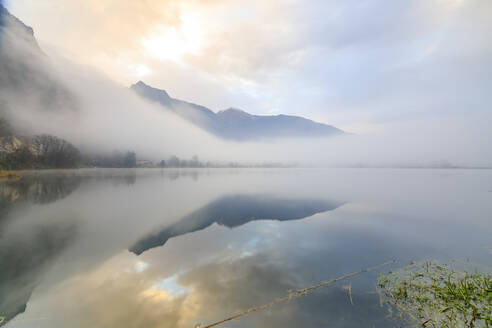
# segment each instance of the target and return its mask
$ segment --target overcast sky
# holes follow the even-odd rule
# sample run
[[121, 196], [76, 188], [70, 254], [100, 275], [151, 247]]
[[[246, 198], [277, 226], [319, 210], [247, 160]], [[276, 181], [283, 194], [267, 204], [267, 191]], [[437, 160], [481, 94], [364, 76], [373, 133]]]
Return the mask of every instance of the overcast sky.
[[139, 80], [166, 90], [174, 97], [205, 105], [216, 111], [232, 107], [259, 114], [297, 114], [356, 132], [367, 132], [397, 122], [472, 117], [490, 117], [492, 100], [492, 0], [426, 0], [398, 1], [376, 0], [286, 0], [280, 1], [244, 0], [16, 0], [5, 3], [11, 12], [33, 28], [42, 47], [49, 54], [60, 54], [76, 62], [94, 67], [122, 85], [129, 85]]

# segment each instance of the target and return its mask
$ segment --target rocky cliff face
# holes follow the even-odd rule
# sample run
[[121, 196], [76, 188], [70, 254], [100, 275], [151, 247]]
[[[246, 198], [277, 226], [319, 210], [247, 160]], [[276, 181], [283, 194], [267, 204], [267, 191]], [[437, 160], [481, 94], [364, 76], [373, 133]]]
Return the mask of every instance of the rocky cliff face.
[[46, 111], [51, 111], [63, 109], [76, 109], [76, 99], [59, 81], [48, 58], [41, 50], [34, 36], [33, 29], [12, 15], [0, 3], [0, 117], [14, 125], [12, 118], [14, 113], [28, 108], [33, 110]]
[[[16, 114], [43, 113], [64, 110], [76, 110], [76, 101], [74, 97], [59, 80], [58, 76], [53, 71], [50, 61], [40, 48], [34, 36], [33, 29], [14, 17], [0, 3], [0, 167], [10, 169], [33, 167], [35, 159], [47, 159], [54, 156], [66, 162], [65, 158], [68, 154], [72, 163], [78, 156], [78, 150], [69, 143], [57, 137], [46, 135], [32, 135], [31, 130], [20, 124], [15, 118]], [[53, 164], [42, 164], [48, 167]]]

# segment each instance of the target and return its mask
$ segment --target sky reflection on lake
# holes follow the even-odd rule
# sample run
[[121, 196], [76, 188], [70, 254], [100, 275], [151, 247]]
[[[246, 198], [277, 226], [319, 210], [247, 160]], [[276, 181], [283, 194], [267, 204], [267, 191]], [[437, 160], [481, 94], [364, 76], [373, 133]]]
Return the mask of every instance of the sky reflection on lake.
[[[306, 287], [324, 280], [394, 259], [404, 264], [412, 260], [435, 259], [445, 261], [466, 259], [475, 266], [485, 267], [492, 264], [491, 244], [492, 226], [492, 171], [486, 170], [322, 169], [150, 170], [96, 170], [29, 172], [20, 180], [0, 184], [0, 314], [8, 318], [7, 327], [192, 327], [198, 323], [211, 323], [234, 313], [285, 295], [290, 290]], [[375, 288], [378, 272], [373, 272], [342, 282], [237, 321], [228, 323], [227, 327], [394, 327], [381, 306]], [[353, 306], [344, 286], [351, 283]], [[132, 246], [144, 245], [138, 252], [132, 253]]]

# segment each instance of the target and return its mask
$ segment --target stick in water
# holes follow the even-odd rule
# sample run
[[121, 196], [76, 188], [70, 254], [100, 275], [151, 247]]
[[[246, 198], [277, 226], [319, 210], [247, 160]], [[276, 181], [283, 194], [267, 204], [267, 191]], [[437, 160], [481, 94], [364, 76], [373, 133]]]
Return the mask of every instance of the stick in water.
[[266, 309], [275, 305], [282, 302], [301, 296], [306, 295], [310, 291], [318, 289], [342, 280], [348, 279], [366, 272], [372, 271], [387, 265], [396, 263], [396, 260], [393, 260], [371, 267], [355, 272], [344, 275], [340, 277], [325, 281], [313, 286], [303, 289], [298, 290], [290, 293], [286, 296], [281, 298], [278, 298], [268, 303], [255, 307], [249, 309], [227, 318], [208, 325], [203, 327], [200, 324], [195, 327], [204, 328], [209, 328], [217, 326], [229, 321], [242, 317], [251, 313]]

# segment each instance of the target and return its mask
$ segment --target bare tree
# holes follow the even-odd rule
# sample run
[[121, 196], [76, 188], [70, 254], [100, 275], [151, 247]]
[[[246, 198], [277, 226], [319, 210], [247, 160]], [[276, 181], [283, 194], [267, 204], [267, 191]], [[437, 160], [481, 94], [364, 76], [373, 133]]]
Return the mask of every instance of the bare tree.
[[34, 137], [30, 145], [32, 153], [36, 155], [40, 163], [49, 167], [64, 168], [73, 167], [77, 165], [80, 159], [80, 153], [77, 148], [67, 141], [52, 135], [43, 134]]

